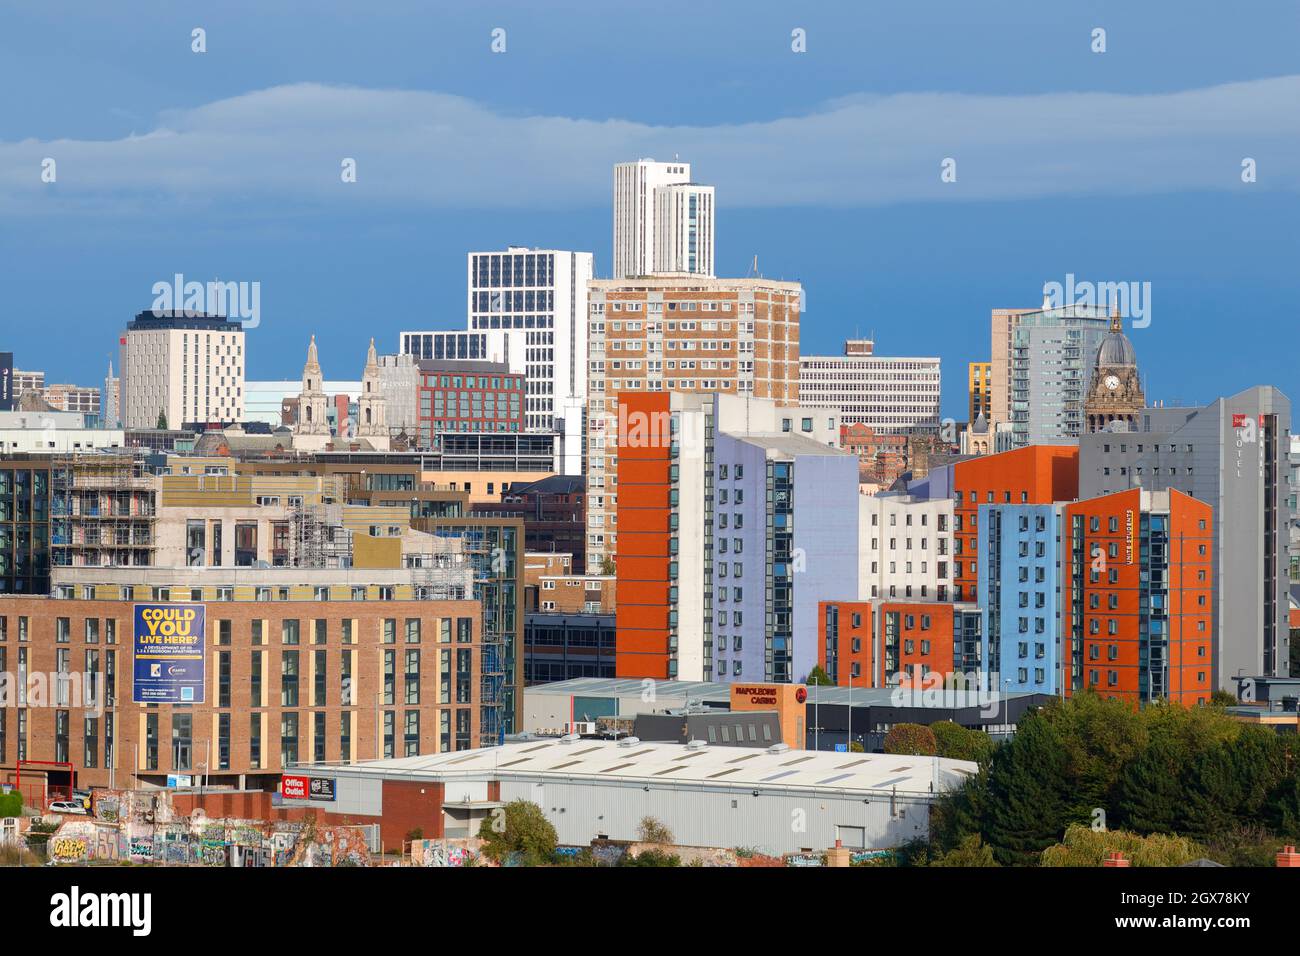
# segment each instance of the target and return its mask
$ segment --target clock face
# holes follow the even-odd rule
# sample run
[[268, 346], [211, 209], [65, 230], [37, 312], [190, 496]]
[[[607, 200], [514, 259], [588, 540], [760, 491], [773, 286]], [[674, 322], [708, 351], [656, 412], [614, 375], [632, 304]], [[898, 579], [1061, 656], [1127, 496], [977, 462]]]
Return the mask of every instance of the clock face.
[[1120, 386], [1120, 381], [1118, 377], [1114, 375], [1109, 375], [1105, 377], [1104, 382], [1105, 387], [1110, 390], [1115, 390]]

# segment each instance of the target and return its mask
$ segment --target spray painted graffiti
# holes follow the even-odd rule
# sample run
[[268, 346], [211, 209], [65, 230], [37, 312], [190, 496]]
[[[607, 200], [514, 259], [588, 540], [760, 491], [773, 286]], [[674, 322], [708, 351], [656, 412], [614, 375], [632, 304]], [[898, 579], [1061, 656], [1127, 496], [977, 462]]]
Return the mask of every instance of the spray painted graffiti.
[[411, 845], [411, 864], [418, 867], [461, 867], [469, 865], [477, 865], [483, 862], [481, 855], [468, 841], [428, 840], [414, 840]]
[[[105, 791], [96, 795], [94, 818], [64, 821], [51, 837], [46, 848], [50, 861], [62, 864], [129, 861], [145, 865], [228, 867], [321, 867], [374, 865], [364, 826], [318, 826], [313, 818], [298, 822], [210, 819], [200, 810], [185, 818], [175, 815], [168, 796], [130, 791]], [[448, 865], [463, 865], [468, 856], [460, 851]]]
[[88, 847], [83, 839], [70, 837], [56, 837], [49, 841], [49, 854], [51, 859], [59, 863], [71, 863], [86, 862], [88, 858]]

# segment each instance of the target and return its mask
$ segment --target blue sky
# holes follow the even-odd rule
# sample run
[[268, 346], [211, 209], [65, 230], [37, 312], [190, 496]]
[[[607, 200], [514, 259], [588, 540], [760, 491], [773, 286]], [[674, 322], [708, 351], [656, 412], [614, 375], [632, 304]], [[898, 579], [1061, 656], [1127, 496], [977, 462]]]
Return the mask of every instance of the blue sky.
[[[942, 356], [945, 414], [964, 417], [965, 362], [987, 357], [990, 308], [1037, 306], [1047, 280], [1150, 281], [1152, 325], [1132, 333], [1151, 399], [1202, 401], [1260, 382], [1300, 394], [1292, 345], [1300, 290], [1300, 6], [1292, 2], [1058, 2], [651, 2], [301, 3], [129, 1], [0, 6], [0, 349], [57, 380], [99, 382], [125, 320], [151, 303], [150, 286], [173, 275], [261, 282], [262, 324], [248, 336], [250, 378], [297, 377], [309, 334], [317, 334], [327, 377], [357, 378], [371, 334], [390, 352], [401, 329], [463, 327], [465, 251], [519, 244], [593, 250], [600, 275], [610, 269], [610, 165], [618, 160], [678, 154], [718, 190], [718, 273], [743, 276], [757, 254], [762, 273], [805, 283], [804, 353], [835, 351], [846, 335], [874, 333], [881, 353]], [[357, 159], [358, 183], [339, 182], [341, 157]], [[58, 182], [40, 183], [42, 158], [58, 161]], [[206, 29], [208, 53], [190, 52], [192, 28]], [[939, 163], [956, 158], [957, 182], [940, 183]], [[791, 53], [790, 31], [807, 30], [807, 53]], [[1258, 182], [1241, 183], [1242, 158], [1257, 161]], [[506, 53], [489, 51], [493, 28], [506, 29]], [[1093, 28], [1106, 29], [1106, 53], [1090, 51]]]

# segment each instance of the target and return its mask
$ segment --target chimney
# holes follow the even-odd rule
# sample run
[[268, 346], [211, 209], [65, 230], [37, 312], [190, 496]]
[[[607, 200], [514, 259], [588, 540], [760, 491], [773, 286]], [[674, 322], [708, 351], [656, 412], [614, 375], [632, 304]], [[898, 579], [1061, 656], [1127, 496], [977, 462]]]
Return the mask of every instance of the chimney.
[[1297, 853], [1294, 845], [1285, 845], [1283, 849], [1276, 854], [1276, 867], [1281, 868], [1288, 867], [1300, 867], [1300, 853]]
[[1112, 851], [1102, 863], [1102, 867], [1130, 867], [1131, 864], [1121, 851]]
[[849, 850], [843, 847], [841, 839], [836, 839], [834, 848], [828, 851], [826, 855], [826, 865], [829, 867], [851, 867], [851, 854]]

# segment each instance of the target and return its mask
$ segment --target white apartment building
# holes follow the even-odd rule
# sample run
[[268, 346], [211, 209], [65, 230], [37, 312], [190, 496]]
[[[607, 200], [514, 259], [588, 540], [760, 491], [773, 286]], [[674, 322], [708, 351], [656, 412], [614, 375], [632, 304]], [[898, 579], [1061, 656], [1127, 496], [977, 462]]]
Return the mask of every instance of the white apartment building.
[[154, 428], [161, 412], [172, 429], [191, 423], [240, 422], [244, 416], [245, 356], [245, 334], [239, 322], [220, 317], [180, 312], [158, 313], [147, 311], [139, 313], [128, 325], [120, 340], [121, 390], [121, 417], [125, 428]]
[[800, 397], [804, 402], [838, 408], [844, 424], [866, 424], [879, 433], [901, 433], [920, 429], [937, 430], [940, 423], [940, 357], [890, 357], [875, 355], [872, 340], [846, 340], [844, 356], [802, 356], [800, 360]]
[[689, 162], [657, 162], [652, 159], [642, 159], [634, 162], [616, 164], [614, 171], [613, 216], [613, 278], [619, 279], [665, 272], [684, 272], [709, 276], [714, 274], [714, 188], [692, 183]]
[[31, 453], [63, 453], [125, 447], [124, 431], [116, 428], [86, 428], [83, 413], [70, 411], [38, 412], [0, 411], [0, 453], [7, 454]]
[[859, 497], [859, 600], [880, 599], [947, 601], [952, 598], [953, 504], [952, 498], [930, 499], [885, 494]]
[[660, 186], [655, 192], [655, 272], [660, 273], [680, 273], [710, 276], [714, 275], [714, 187], [691, 183]]

